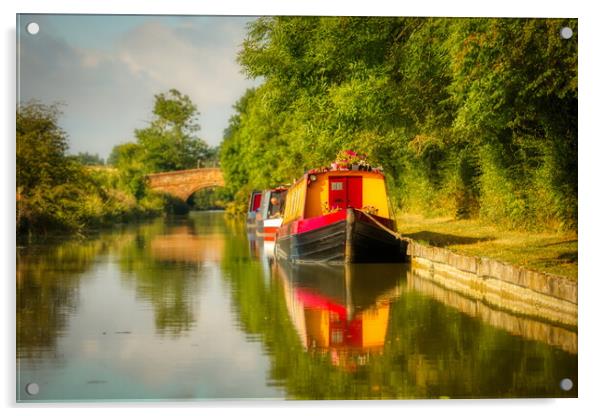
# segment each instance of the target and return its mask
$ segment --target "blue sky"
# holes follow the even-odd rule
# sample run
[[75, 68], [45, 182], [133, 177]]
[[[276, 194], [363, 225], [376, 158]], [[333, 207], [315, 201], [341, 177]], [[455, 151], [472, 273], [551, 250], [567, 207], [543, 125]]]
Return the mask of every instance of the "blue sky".
[[[150, 119], [154, 95], [175, 88], [190, 96], [200, 110], [201, 137], [214, 147], [219, 143], [232, 111], [232, 106], [247, 88], [258, 85], [258, 81], [247, 79], [236, 62], [236, 55], [245, 36], [246, 25], [255, 18], [228, 16], [130, 16], [108, 15], [29, 15], [20, 15], [18, 23], [19, 99], [23, 101], [35, 99], [47, 104], [59, 102], [64, 104], [61, 126], [69, 135], [70, 152], [88, 151], [106, 158], [115, 144], [134, 140], [134, 129], [144, 127]], [[38, 35], [29, 35], [24, 28], [33, 20], [41, 26]]]

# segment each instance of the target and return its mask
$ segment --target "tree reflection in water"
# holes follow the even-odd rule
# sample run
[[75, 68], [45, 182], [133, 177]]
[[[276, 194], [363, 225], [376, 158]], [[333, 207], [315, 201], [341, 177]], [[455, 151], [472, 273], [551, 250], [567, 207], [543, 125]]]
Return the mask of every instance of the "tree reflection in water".
[[[190, 330], [197, 319], [198, 296], [200, 292], [199, 287], [203, 274], [203, 269], [208, 263], [219, 264], [224, 247], [224, 235], [215, 231], [211, 234], [199, 234], [196, 223], [188, 217], [170, 220], [169, 227], [163, 222], [157, 222], [139, 228], [135, 238], [135, 243], [124, 247], [119, 255], [123, 279], [135, 288], [138, 297], [147, 301], [153, 306], [155, 317], [155, 326], [159, 334], [177, 337]], [[202, 231], [211, 231], [205, 227]]]
[[[410, 267], [397, 265], [358, 265], [335, 267], [301, 265], [295, 266], [285, 262], [272, 262], [268, 284], [260, 279], [256, 270], [244, 262], [243, 247], [227, 247], [224, 265], [242, 328], [256, 339], [261, 340], [271, 360], [270, 378], [275, 385], [283, 386], [288, 397], [302, 399], [341, 399], [471, 397], [575, 397], [577, 389], [563, 393], [557, 382], [568, 375], [575, 381], [577, 376], [577, 356], [542, 343], [522, 338], [468, 315], [461, 310], [408, 286], [407, 275]], [[532, 319], [533, 325], [538, 326], [542, 323]], [[529, 321], [521, 317], [523, 326]]]
[[[81, 398], [108, 397], [132, 398], [138, 393], [132, 388], [113, 390], [123, 377], [130, 377], [143, 387], [146, 376], [157, 389], [144, 392], [148, 398], [181, 397], [182, 392], [201, 399], [218, 390], [222, 398], [258, 394], [254, 387], [299, 399], [348, 399], [470, 397], [574, 397], [577, 393], [576, 329], [555, 327], [549, 322], [492, 309], [411, 274], [407, 265], [298, 266], [274, 261], [260, 240], [248, 241], [244, 226], [224, 219], [223, 215], [206, 213], [185, 218], [171, 218], [105, 232], [82, 241], [65, 240], [55, 244], [31, 244], [17, 250], [17, 354], [28, 377], [41, 377], [48, 382], [63, 375], [50, 367], [36, 374], [37, 363], [63, 361], [71, 365], [69, 378], [81, 371], [93, 374], [82, 382], [65, 378], [70, 390], [48, 392], [48, 398], [73, 397]], [[103, 336], [106, 321], [95, 322], [95, 313], [112, 304], [111, 296], [117, 297], [125, 313], [143, 313], [130, 321], [142, 328], [130, 335]], [[79, 293], [96, 301], [94, 289], [111, 287], [79, 323], [81, 333], [70, 338], [69, 317], [80, 316]], [[558, 382], [567, 376], [576, 383], [571, 392], [559, 390]], [[145, 374], [149, 361], [163, 359], [152, 377]], [[85, 380], [96, 380], [101, 368], [107, 384], [88, 385]], [[208, 385], [202, 375], [207, 373], [224, 375], [222, 379], [212, 378]], [[123, 311], [112, 311], [106, 319], [113, 319]], [[94, 284], [83, 284], [90, 275], [95, 276]], [[203, 295], [211, 287], [211, 303]], [[94, 363], [102, 363], [98, 369], [86, 369]], [[134, 348], [144, 348], [144, 353], [133, 354]], [[63, 335], [68, 345], [56, 342]], [[99, 349], [86, 350], [89, 345], [96, 345]], [[189, 390], [198, 384], [205, 389]], [[113, 267], [105, 274], [103, 267]]]
[[78, 292], [82, 278], [97, 256], [111, 248], [115, 244], [120, 244], [128, 240], [119, 232], [114, 232], [110, 236], [83, 240], [68, 238], [58, 243], [51, 241], [39, 241], [17, 247], [16, 303], [17, 357], [33, 359], [55, 354], [57, 336], [67, 330], [68, 317], [74, 313], [78, 305]]

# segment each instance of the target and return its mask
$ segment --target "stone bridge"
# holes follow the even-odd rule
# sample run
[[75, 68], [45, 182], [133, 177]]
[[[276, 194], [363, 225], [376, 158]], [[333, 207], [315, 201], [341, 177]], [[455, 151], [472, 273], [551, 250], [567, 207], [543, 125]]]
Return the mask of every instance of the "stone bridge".
[[156, 173], [147, 175], [148, 182], [151, 189], [170, 194], [185, 201], [195, 192], [201, 189], [210, 187], [225, 186], [223, 175], [220, 168], [199, 168], [195, 169]]

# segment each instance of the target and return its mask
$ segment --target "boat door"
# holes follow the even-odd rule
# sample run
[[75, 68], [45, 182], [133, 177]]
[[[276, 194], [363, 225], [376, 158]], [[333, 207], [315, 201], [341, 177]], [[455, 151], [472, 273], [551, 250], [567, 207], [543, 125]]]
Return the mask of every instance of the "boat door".
[[249, 212], [256, 212], [259, 207], [260, 207], [262, 194], [260, 193], [262, 192], [253, 192], [251, 199], [249, 208]]
[[336, 208], [345, 209], [349, 207], [360, 209], [362, 208], [362, 176], [331, 176], [329, 179], [329, 207], [331, 210]]

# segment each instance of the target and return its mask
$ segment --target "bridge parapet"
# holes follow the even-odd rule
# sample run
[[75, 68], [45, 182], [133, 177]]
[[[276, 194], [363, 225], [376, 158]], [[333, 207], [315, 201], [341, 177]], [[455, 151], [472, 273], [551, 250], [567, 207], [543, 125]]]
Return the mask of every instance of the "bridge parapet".
[[198, 169], [193, 169], [165, 172], [161, 172], [147, 175], [149, 186], [153, 190], [170, 194], [184, 201], [185, 201], [195, 192], [204, 188], [220, 186], [225, 186], [224, 178], [221, 169], [217, 168], [200, 168]]

